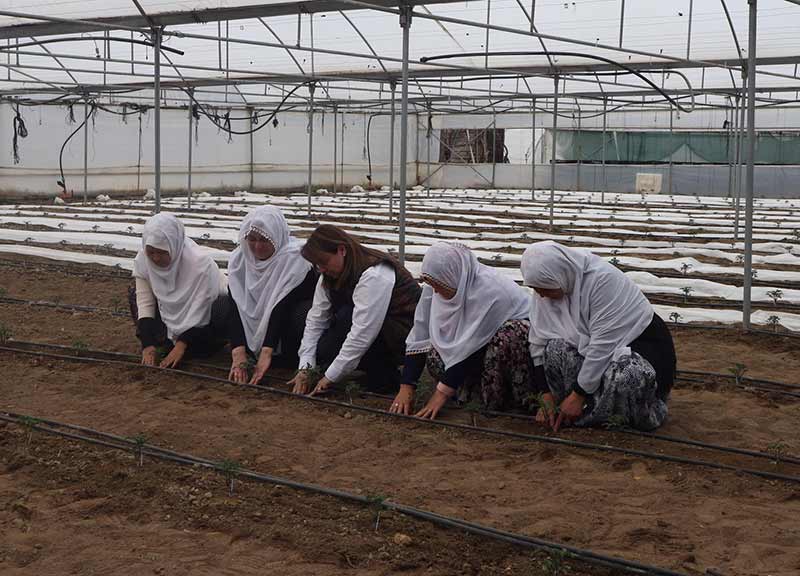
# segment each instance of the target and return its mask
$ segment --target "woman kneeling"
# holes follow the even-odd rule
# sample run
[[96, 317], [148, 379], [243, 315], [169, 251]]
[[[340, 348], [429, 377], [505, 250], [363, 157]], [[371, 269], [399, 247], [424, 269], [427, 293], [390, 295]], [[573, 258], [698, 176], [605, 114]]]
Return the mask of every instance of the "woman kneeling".
[[530, 348], [535, 367], [534, 380], [543, 394], [537, 420], [558, 429], [562, 425], [588, 426], [611, 423], [650, 431], [662, 425], [668, 414], [667, 401], [674, 379], [676, 360], [672, 338], [665, 324], [636, 285], [619, 270], [587, 250], [568, 248], [553, 242], [541, 242], [531, 246], [525, 251], [522, 262], [522, 272], [525, 283], [536, 291], [531, 309]]

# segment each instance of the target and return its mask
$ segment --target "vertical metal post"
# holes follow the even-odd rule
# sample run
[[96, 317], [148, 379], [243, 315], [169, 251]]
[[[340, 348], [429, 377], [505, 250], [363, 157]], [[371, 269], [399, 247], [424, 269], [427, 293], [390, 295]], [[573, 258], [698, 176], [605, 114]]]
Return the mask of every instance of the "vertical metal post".
[[532, 0], [531, 9], [530, 29], [531, 33], [533, 33], [535, 28], [535, 24], [534, 23], [535, 19], [536, 5], [536, 0]]
[[87, 204], [88, 190], [88, 142], [89, 120], [88, 101], [88, 97], [85, 97], [84, 104], [84, 143], [83, 158], [84, 162], [83, 171], [83, 204]]
[[552, 146], [551, 167], [551, 189], [549, 209], [549, 226], [551, 230], [553, 229], [554, 211], [554, 205], [556, 178], [556, 137], [558, 122], [559, 81], [559, 75], [554, 75], [554, 91], [553, 114]]
[[152, 36], [154, 47], [154, 163], [155, 213], [160, 212], [161, 206], [161, 119], [160, 114], [161, 110], [160, 89], [161, 58], [160, 53], [161, 49], [162, 27], [154, 27]]
[[688, 23], [687, 44], [686, 59], [689, 60], [690, 58], [691, 43], [692, 37], [693, 13], [693, 6], [694, 0], [689, 0], [689, 10]]
[[399, 167], [400, 171], [399, 194], [399, 260], [402, 266], [405, 261], [405, 229], [407, 162], [408, 116], [408, 79], [410, 30], [411, 22], [411, 5], [402, 5], [400, 16], [400, 25], [402, 29], [402, 72], [401, 95], [401, 113], [400, 124], [401, 134]]
[[623, 44], [624, 21], [625, 13], [625, 0], [621, 0], [620, 26], [619, 29], [619, 47], [621, 48]]
[[333, 106], [333, 193], [336, 194], [337, 190], [337, 168], [338, 146], [338, 107], [336, 103]]
[[578, 117], [577, 144], [576, 148], [577, 154], [576, 179], [576, 187], [577, 191], [581, 191], [581, 179], [582, 159], [581, 130], [582, 124], [581, 111], [576, 98], [576, 106], [578, 110]]
[[427, 168], [426, 173], [426, 191], [427, 197], [430, 197], [431, 157], [432, 120], [430, 103], [429, 100], [426, 104], [427, 113], [426, 120], [426, 164]]
[[531, 104], [532, 130], [531, 147], [531, 200], [535, 202], [535, 171], [536, 163], [535, 158], [536, 136], [536, 99], [532, 97]]
[[740, 167], [741, 158], [740, 155], [740, 131], [741, 127], [739, 123], [739, 112], [742, 102], [739, 95], [735, 95], [734, 110], [733, 134], [734, 138], [733, 151], [733, 188], [730, 195], [731, 201], [735, 201], [734, 197], [736, 196], [739, 187]]
[[313, 123], [314, 119], [313, 111], [314, 103], [315, 84], [311, 83], [309, 86], [309, 92], [310, 96], [309, 101], [308, 124], [307, 133], [308, 131], [308, 156], [307, 179], [307, 209], [308, 217], [311, 217], [312, 174], [313, 160], [313, 141], [314, 127]]
[[249, 191], [252, 192], [254, 187], [254, 139], [254, 110], [251, 108], [247, 108], [250, 118], [249, 146], [250, 150], [249, 161]]
[[755, 124], [756, 70], [757, 34], [757, 0], [748, 0], [749, 8], [749, 30], [748, 63], [747, 70], [748, 74], [747, 127], [748, 134], [747, 149], [747, 162], [745, 196], [745, 243], [744, 266], [743, 302], [743, 330], [749, 330], [751, 326], [752, 255], [753, 229], [754, 168], [756, 135]]
[[748, 108], [748, 77], [745, 65], [745, 70], [743, 70], [743, 79], [742, 102], [740, 112], [740, 134], [739, 149], [740, 161], [738, 187], [736, 191], [734, 225], [734, 240], [738, 242], [739, 238], [741, 203], [741, 194], [742, 190], [745, 185], [745, 180], [742, 170], [742, 164], [746, 166], [746, 152], [744, 148], [746, 141], [747, 128], [745, 115]]
[[[727, 197], [732, 198], [734, 187], [734, 172], [735, 148], [731, 143], [731, 136], [735, 134], [735, 130], [737, 111], [735, 107], [733, 108], [730, 107], [732, 103], [728, 97], [729, 107], [726, 111], [726, 149], [728, 157], [729, 172], [728, 173], [728, 190]], [[729, 110], [730, 112], [730, 120], [729, 117]]]
[[496, 188], [496, 182], [495, 184], [496, 174], [496, 116], [493, 110], [492, 133], [492, 163], [491, 184], [492, 188]]
[[192, 164], [193, 142], [193, 102], [194, 88], [189, 88], [188, 121], [188, 155], [187, 178], [187, 208], [191, 208], [192, 192]]
[[[668, 192], [671, 196], [673, 193], [673, 162], [672, 151], [670, 154], [668, 168]], [[669, 131], [670, 137], [670, 146], [672, 146], [674, 138], [674, 109], [670, 105], [670, 112], [669, 117], [670, 127]]]
[[396, 83], [393, 80], [390, 84], [391, 92], [391, 106], [390, 129], [389, 167], [389, 185], [390, 189], [389, 200], [389, 215], [390, 223], [393, 219], [393, 207], [394, 173], [394, 158], [395, 136], [395, 111], [396, 107], [395, 102]]
[[603, 97], [603, 117], [602, 140], [602, 169], [601, 167], [602, 175], [601, 200], [601, 204], [604, 204], [605, 194], [607, 190], [606, 154], [607, 132], [607, 97]]

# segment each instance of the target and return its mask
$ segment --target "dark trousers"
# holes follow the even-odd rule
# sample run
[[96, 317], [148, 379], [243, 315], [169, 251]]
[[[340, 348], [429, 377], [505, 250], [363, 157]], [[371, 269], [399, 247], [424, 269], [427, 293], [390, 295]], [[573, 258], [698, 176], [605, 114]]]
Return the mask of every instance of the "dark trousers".
[[[400, 375], [398, 369], [402, 356], [402, 352], [394, 351], [387, 346], [380, 332], [377, 338], [362, 357], [357, 368], [366, 373], [368, 391], [379, 393], [394, 393], [399, 389]], [[353, 305], [340, 307], [334, 314], [330, 326], [322, 335], [317, 345], [317, 361], [320, 366], [329, 366], [339, 353], [344, 342], [352, 327]]]
[[[280, 337], [278, 348], [278, 354], [274, 356], [271, 366], [278, 368], [295, 369], [299, 366], [299, 350], [305, 327], [305, 323], [307, 315], [312, 305], [313, 300], [303, 300], [296, 303], [287, 316], [287, 320]], [[259, 354], [255, 353], [256, 358]]]

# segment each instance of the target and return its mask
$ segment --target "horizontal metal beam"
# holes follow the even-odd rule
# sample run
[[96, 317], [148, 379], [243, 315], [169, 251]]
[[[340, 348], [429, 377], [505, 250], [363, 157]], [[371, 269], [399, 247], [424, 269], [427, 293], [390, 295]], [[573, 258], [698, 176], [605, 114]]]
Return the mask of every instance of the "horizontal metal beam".
[[[153, 24], [159, 26], [173, 26], [221, 21], [262, 18], [290, 15], [359, 10], [365, 8], [337, 0], [315, 0], [313, 1], [290, 1], [258, 4], [235, 7], [225, 7], [197, 10], [187, 10], [159, 13], [152, 13], [148, 15]], [[77, 21], [62, 20], [37, 23], [0, 26], [0, 39], [90, 32], [111, 29], [126, 29], [136, 28], [149, 29], [151, 25], [142, 15], [133, 13], [129, 15]], [[400, 0], [370, 0], [373, 5], [383, 8], [395, 8], [405, 3]], [[461, 0], [424, 0], [424, 4], [435, 4], [454, 3]]]

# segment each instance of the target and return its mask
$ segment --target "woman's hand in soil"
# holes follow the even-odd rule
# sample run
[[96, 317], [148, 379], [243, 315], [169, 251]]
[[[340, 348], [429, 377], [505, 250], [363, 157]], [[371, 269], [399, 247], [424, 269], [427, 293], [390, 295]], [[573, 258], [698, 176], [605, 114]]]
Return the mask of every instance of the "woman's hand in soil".
[[399, 391], [390, 407], [389, 412], [402, 414], [406, 415], [410, 415], [414, 405], [416, 387], [406, 384], [401, 384]]
[[303, 395], [308, 394], [312, 384], [308, 374], [305, 370], [300, 370], [288, 384], [292, 386], [292, 392], [295, 394], [301, 394]]
[[542, 400], [536, 415], [536, 422], [540, 424], [548, 424], [552, 429], [555, 425], [556, 420], [555, 399], [554, 397], [550, 392], [542, 394], [541, 399]]
[[247, 354], [245, 346], [239, 346], [232, 349], [232, 363], [229, 375], [229, 380], [239, 384], [243, 384], [247, 382], [248, 371], [247, 368]]
[[253, 376], [248, 384], [254, 385], [258, 384], [270, 368], [273, 354], [273, 349], [269, 347], [262, 347]]
[[187, 344], [184, 342], [179, 340], [164, 360], [160, 364], [160, 368], [176, 368], [180, 363], [187, 349]]
[[415, 417], [435, 419], [440, 411], [444, 406], [449, 398], [455, 395], [456, 390], [441, 383], [439, 383], [434, 392], [422, 410], [416, 413]]
[[142, 350], [142, 364], [149, 366], [155, 366], [157, 359], [157, 351], [155, 346], [148, 346]]
[[324, 375], [319, 381], [316, 386], [309, 395], [312, 396], [323, 393], [324, 392], [333, 385], [333, 382], [326, 377]]
[[563, 400], [559, 408], [559, 413], [553, 428], [556, 432], [562, 425], [566, 426], [570, 425], [582, 415], [585, 397], [574, 391]]

